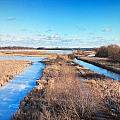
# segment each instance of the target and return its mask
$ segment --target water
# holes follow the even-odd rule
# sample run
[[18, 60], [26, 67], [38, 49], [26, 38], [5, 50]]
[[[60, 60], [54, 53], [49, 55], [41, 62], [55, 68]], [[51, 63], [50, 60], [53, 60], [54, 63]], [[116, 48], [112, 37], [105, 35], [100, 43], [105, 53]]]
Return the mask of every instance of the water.
[[32, 62], [34, 62], [32, 66], [26, 68], [25, 72], [22, 73], [16, 76], [12, 81], [8, 82], [9, 83], [5, 86], [0, 88], [0, 120], [9, 120], [14, 113], [18, 110], [20, 102], [25, 97], [27, 93], [29, 93], [31, 89], [36, 86], [36, 80], [40, 78], [42, 74], [42, 71], [45, 66], [43, 63], [37, 62], [40, 61], [45, 58], [41, 57], [27, 57], [11, 56], [13, 57], [7, 56], [9, 57], [0, 57], [0, 59], [9, 59], [24, 60], [28, 60]]
[[87, 56], [89, 57], [95, 57], [95, 54], [91, 54], [89, 55]]
[[[40, 50], [35, 50], [38, 51], [39, 51], [43, 53], [72, 53], [72, 50], [42, 50], [44, 51]], [[20, 49], [22, 50], [19, 49], [17, 50], [0, 50], [1, 51], [36, 51], [34, 50], [26, 50]]]
[[94, 65], [88, 63], [77, 59], [73, 59], [75, 60], [73, 61], [79, 64], [92, 70], [98, 73], [104, 74], [104, 75], [112, 78], [116, 80], [119, 80], [120, 82], [120, 75], [116, 73], [111, 72], [105, 69], [103, 69]]
[[44, 53], [72, 53], [72, 50], [56, 50], [52, 51], [48, 51]]

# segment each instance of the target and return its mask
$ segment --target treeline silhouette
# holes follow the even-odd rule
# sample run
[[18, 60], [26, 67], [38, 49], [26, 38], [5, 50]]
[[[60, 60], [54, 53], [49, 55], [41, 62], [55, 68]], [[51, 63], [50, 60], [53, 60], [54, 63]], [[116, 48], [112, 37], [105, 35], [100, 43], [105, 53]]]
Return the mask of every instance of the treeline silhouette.
[[53, 48], [48, 48], [42, 47], [38, 47], [37, 50], [85, 50], [92, 51], [94, 49], [92, 48], [57, 48], [59, 47]]
[[7, 47], [0, 47], [0, 50], [13, 50], [26, 49], [36, 49], [31, 47], [26, 47], [14, 46], [9, 46]]
[[113, 61], [118, 62], [120, 62], [120, 46], [113, 44], [114, 45], [104, 46], [99, 47], [101, 48], [96, 49], [96, 55], [94, 56], [99, 57], [106, 57]]

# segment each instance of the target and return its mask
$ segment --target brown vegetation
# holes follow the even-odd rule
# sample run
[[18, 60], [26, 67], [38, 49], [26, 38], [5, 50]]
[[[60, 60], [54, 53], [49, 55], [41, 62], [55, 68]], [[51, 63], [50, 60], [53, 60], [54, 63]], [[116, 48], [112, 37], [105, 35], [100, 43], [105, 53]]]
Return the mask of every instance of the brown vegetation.
[[84, 120], [91, 119], [96, 120], [98, 119], [111, 120], [114, 118], [117, 120], [119, 117], [119, 109], [120, 111], [119, 104], [120, 104], [119, 97], [119, 92], [120, 84], [116, 81], [110, 78], [108, 78], [103, 75], [94, 72], [73, 62], [69, 61], [67, 56], [58, 57], [53, 57], [45, 60], [46, 66], [46, 67], [43, 71], [43, 75], [41, 79], [37, 81], [38, 86], [33, 89], [30, 93], [28, 93], [24, 100], [22, 100], [18, 111], [12, 117], [13, 120], [21, 119], [22, 120], [33, 120], [31, 119], [38, 120], [77, 120], [86, 119]]
[[98, 49], [96, 55], [98, 57], [107, 57], [111, 60], [116, 62], [120, 62], [120, 46], [116, 45], [110, 45], [108, 46], [103, 46]]
[[[59, 54], [63, 55], [62, 54], [64, 55], [64, 53], [48, 53], [47, 54], [48, 50], [27, 50], [21, 51], [23, 50], [15, 51], [11, 51], [7, 50], [9, 51], [0, 51], [0, 56], [23, 56], [36, 57], [42, 57], [55, 56], [53, 55], [57, 56], [55, 55]], [[66, 55], [68, 54], [72, 54], [70, 53], [66, 53]]]
[[[105, 76], [101, 74], [96, 73], [88, 69], [83, 69], [79, 68], [79, 72], [80, 71], [82, 72], [78, 75], [80, 75], [81, 79], [84, 78], [84, 83], [85, 83], [91, 88], [89, 89], [93, 91], [93, 95], [99, 95], [99, 96], [96, 100], [96, 101], [100, 101], [98, 99], [102, 98], [101, 99], [102, 105], [101, 103], [100, 110], [103, 115], [104, 113], [104, 117], [108, 117], [108, 119], [110, 119], [114, 118], [116, 120], [120, 118], [120, 111], [119, 113], [120, 109], [120, 83], [118, 81], [114, 80], [111, 78]], [[99, 112], [99, 107], [97, 107], [98, 109]], [[95, 97], [93, 98], [95, 99]]]
[[24, 71], [24, 67], [26, 67], [30, 66], [31, 63], [29, 61], [21, 60], [0, 60], [0, 86], [3, 86], [4, 85], [10, 80], [18, 74]]
[[7, 47], [0, 47], [0, 50], [20, 50], [18, 49], [22, 50], [21, 49], [25, 50], [29, 49], [27, 50], [32, 49], [36, 49], [31, 47], [26, 47], [14, 46], [9, 46]]
[[81, 60], [94, 65], [100, 67], [104, 69], [106, 69], [115, 73], [116, 73], [120, 74], [120, 63], [118, 62], [114, 62], [110, 60], [108, 59], [110, 58], [106, 58], [94, 57], [82, 57], [76, 56], [77, 59]]
[[83, 94], [83, 89], [82, 85], [80, 85], [79, 79], [76, 78], [75, 68], [67, 62], [64, 58], [68, 59], [67, 57], [63, 56], [62, 58], [58, 57], [50, 60], [43, 72], [43, 75], [41, 79], [37, 81], [38, 85], [38, 86], [31, 91], [25, 98], [21, 103], [20, 108], [17, 112], [12, 118], [13, 119], [20, 119], [24, 120], [26, 119], [30, 120], [34, 119], [37, 120], [41, 119], [47, 120], [45, 119], [52, 120], [67, 120], [65, 119], [71, 120], [75, 120], [73, 119], [79, 120], [83, 118], [91, 118], [91, 117], [94, 113], [95, 106], [92, 98], [90, 94], [84, 92]]

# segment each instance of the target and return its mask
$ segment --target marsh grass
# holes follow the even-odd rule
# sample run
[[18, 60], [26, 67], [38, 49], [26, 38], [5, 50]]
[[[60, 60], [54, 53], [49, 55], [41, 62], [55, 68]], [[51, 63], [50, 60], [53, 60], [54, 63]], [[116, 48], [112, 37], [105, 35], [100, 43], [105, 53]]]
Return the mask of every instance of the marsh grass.
[[31, 62], [24, 60], [0, 60], [0, 86], [3, 86], [10, 80], [18, 74], [24, 71], [25, 69], [23, 68], [30, 66], [31, 64]]
[[[84, 80], [86, 84], [90, 86], [90, 90], [93, 90], [94, 97], [98, 95], [100, 96], [102, 102], [101, 106], [102, 105], [101, 107], [104, 112], [104, 110], [106, 111], [106, 115], [111, 116], [117, 119], [120, 118], [120, 83], [117, 81], [109, 78], [109, 79], [104, 76], [103, 77], [100, 73], [99, 75], [99, 79], [96, 75], [96, 73], [87, 73], [86, 76], [81, 76], [83, 77], [87, 80]], [[99, 101], [99, 98], [97, 98], [96, 101]], [[91, 77], [92, 76], [94, 77]]]
[[79, 81], [80, 80], [76, 79], [75, 69], [73, 67], [66, 65], [63, 61], [62, 66], [61, 68], [60, 66], [60, 70], [61, 74], [58, 76], [57, 74], [57, 79], [55, 80], [51, 80], [48, 85], [45, 91], [45, 96], [47, 103], [48, 101], [48, 106], [44, 108], [44, 113], [46, 113], [46, 115], [45, 115], [47, 119], [64, 120], [64, 119], [69, 120], [75, 119], [79, 120], [84, 118], [88, 118], [90, 119], [93, 113], [94, 109], [94, 104], [92, 96], [88, 93], [86, 93], [80, 85]]

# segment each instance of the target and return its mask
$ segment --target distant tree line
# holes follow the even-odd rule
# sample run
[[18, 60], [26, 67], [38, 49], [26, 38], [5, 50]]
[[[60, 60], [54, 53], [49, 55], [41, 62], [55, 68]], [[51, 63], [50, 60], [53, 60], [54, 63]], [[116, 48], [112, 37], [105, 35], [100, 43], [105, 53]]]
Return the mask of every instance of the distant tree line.
[[110, 59], [111, 60], [118, 62], [120, 62], [120, 46], [113, 44], [115, 45], [103, 46], [99, 47], [101, 48], [96, 49], [96, 55], [94, 56], [99, 57], [106, 57]]
[[57, 48], [59, 47], [55, 48], [50, 48], [38, 47], [37, 50], [86, 50], [90, 51], [94, 48]]
[[38, 47], [37, 50], [77, 50], [81, 48], [50, 48]]
[[0, 47], [0, 50], [12, 50], [25, 49], [36, 49], [31, 47], [26, 47], [14, 46], [8, 46], [6, 47]]

